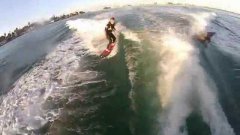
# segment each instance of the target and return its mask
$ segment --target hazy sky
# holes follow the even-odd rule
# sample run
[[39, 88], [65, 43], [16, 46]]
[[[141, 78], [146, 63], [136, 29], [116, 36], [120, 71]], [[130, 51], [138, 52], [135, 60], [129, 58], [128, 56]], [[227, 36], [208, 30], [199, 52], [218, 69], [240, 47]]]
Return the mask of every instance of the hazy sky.
[[0, 34], [4, 33], [2, 32], [7, 32], [14, 29], [17, 26], [21, 26], [27, 24], [28, 21], [32, 21], [36, 20], [45, 19], [50, 16], [54, 14], [60, 14], [64, 12], [67, 12], [70, 8], [75, 6], [78, 5], [80, 6], [85, 4], [86, 5], [90, 3], [90, 1], [93, 2], [98, 0], [0, 0]]
[[0, 0], [0, 36], [5, 32], [12, 31], [14, 28], [25, 25], [29, 21], [36, 21], [43, 20], [48, 18], [54, 14], [58, 15], [72, 11], [81, 10], [92, 10], [94, 6], [95, 8], [99, 5], [103, 6], [104, 5], [110, 5], [108, 6], [117, 5], [123, 5], [129, 3], [129, 4], [150, 3], [156, 2], [161, 3], [165, 3], [170, 1], [174, 3], [188, 3], [196, 5], [218, 8], [235, 12], [240, 13], [239, 4], [240, 6], [240, 0]]

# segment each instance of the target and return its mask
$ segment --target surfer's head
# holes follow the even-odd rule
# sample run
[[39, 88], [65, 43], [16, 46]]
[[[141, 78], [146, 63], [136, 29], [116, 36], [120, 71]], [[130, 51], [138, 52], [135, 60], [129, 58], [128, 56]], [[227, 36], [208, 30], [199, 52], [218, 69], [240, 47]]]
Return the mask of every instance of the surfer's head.
[[115, 18], [113, 17], [110, 18], [110, 23], [113, 24], [115, 23]]

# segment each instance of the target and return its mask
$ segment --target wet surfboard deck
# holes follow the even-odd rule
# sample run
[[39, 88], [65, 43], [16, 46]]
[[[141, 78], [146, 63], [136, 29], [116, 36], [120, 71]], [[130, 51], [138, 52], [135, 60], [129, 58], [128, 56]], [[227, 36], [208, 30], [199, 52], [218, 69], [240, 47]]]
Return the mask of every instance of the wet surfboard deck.
[[110, 55], [112, 51], [115, 46], [115, 44], [113, 43], [109, 45], [100, 55], [101, 58], [104, 58]]

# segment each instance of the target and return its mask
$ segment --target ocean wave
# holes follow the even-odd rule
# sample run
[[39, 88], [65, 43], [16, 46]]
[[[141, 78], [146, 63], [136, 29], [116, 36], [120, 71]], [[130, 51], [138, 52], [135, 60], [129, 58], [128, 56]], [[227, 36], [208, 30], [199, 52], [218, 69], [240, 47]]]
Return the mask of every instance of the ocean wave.
[[25, 74], [15, 83], [13, 88], [9, 92], [9, 93], [2, 98], [3, 100], [0, 107], [0, 120], [1, 132], [7, 134], [23, 134], [30, 133], [42, 127], [48, 123], [53, 121], [58, 117], [62, 107], [61, 106], [51, 109], [43, 107], [46, 106], [49, 98], [55, 99], [56, 101], [61, 100], [61, 96], [63, 96], [67, 93], [61, 88], [66, 87], [66, 85], [74, 87], [75, 82], [72, 81], [73, 78], [82, 85], [89, 83], [98, 76], [97, 72], [88, 70], [77, 73], [76, 70], [79, 70], [79, 62], [84, 55], [88, 54], [87, 49], [82, 45], [83, 43], [79, 38], [73, 36], [73, 37], [63, 42], [56, 47], [56, 49], [49, 54], [42, 60], [34, 65], [32, 69]]

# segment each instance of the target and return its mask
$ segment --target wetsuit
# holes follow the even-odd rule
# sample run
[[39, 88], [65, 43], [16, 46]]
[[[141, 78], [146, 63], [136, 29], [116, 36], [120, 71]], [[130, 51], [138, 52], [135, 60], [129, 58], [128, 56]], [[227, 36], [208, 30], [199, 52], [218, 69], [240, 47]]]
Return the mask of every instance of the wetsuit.
[[108, 45], [112, 44], [110, 43], [115, 43], [116, 39], [116, 38], [113, 33], [113, 31], [117, 30], [115, 28], [115, 24], [116, 23], [112, 24], [109, 22], [105, 28], [106, 35], [109, 41], [109, 44]]

